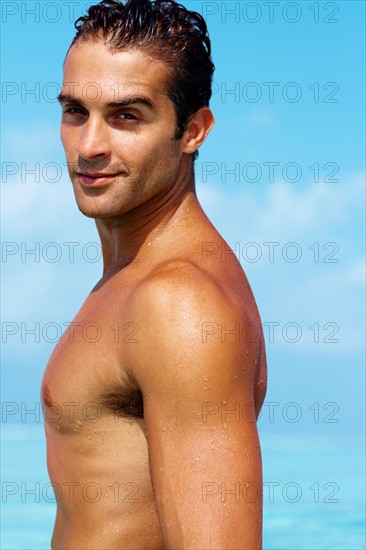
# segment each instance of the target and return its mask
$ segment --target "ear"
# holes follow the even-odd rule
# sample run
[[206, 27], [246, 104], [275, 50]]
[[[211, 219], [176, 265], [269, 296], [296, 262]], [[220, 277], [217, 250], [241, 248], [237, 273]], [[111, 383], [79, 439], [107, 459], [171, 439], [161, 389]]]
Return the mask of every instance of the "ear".
[[211, 111], [208, 107], [202, 107], [193, 115], [189, 122], [186, 130], [182, 139], [183, 147], [183, 152], [187, 154], [192, 154], [200, 147], [205, 140], [208, 134], [214, 125], [215, 121], [214, 117]]

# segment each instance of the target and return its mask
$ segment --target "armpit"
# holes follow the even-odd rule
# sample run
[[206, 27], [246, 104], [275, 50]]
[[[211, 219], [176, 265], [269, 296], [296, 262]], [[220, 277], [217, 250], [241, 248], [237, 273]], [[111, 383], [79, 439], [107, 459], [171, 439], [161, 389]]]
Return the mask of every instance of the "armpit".
[[143, 400], [141, 390], [134, 391], [124, 394], [115, 393], [113, 392], [101, 395], [101, 404], [103, 409], [107, 409], [114, 413], [122, 417], [127, 416], [138, 418], [143, 418]]

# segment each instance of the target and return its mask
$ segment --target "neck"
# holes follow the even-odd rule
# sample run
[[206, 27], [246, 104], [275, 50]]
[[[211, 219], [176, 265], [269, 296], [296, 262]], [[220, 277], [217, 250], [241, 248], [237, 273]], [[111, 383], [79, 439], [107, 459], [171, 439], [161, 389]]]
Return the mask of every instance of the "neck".
[[96, 225], [101, 241], [103, 256], [103, 276], [127, 266], [142, 259], [150, 249], [150, 245], [156, 240], [160, 238], [181, 213], [196, 200], [193, 171], [181, 181], [177, 181], [164, 195], [154, 197], [131, 211], [114, 218], [102, 219], [97, 217]]

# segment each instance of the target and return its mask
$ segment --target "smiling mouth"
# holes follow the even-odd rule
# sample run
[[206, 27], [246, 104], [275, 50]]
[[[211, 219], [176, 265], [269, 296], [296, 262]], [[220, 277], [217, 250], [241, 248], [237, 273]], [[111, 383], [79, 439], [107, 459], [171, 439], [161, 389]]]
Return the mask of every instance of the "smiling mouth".
[[107, 184], [117, 177], [121, 175], [121, 172], [117, 173], [80, 173], [76, 172], [77, 177], [81, 184], [89, 186], [97, 186]]

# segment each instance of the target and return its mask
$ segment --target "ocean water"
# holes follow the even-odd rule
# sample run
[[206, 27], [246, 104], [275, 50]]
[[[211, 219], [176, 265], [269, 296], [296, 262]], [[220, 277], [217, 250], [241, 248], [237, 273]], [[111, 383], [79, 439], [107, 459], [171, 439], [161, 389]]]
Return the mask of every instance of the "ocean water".
[[[362, 550], [366, 549], [365, 532], [365, 469], [363, 440], [356, 437], [342, 437], [275, 435], [261, 435], [264, 475], [264, 541], [263, 546], [265, 550], [321, 550], [325, 549], [340, 550]], [[47, 474], [45, 458], [45, 444], [42, 425], [8, 425], [2, 427], [2, 465], [1, 469], [2, 507], [1, 550], [38, 550], [49, 549], [55, 514], [54, 498]]]

